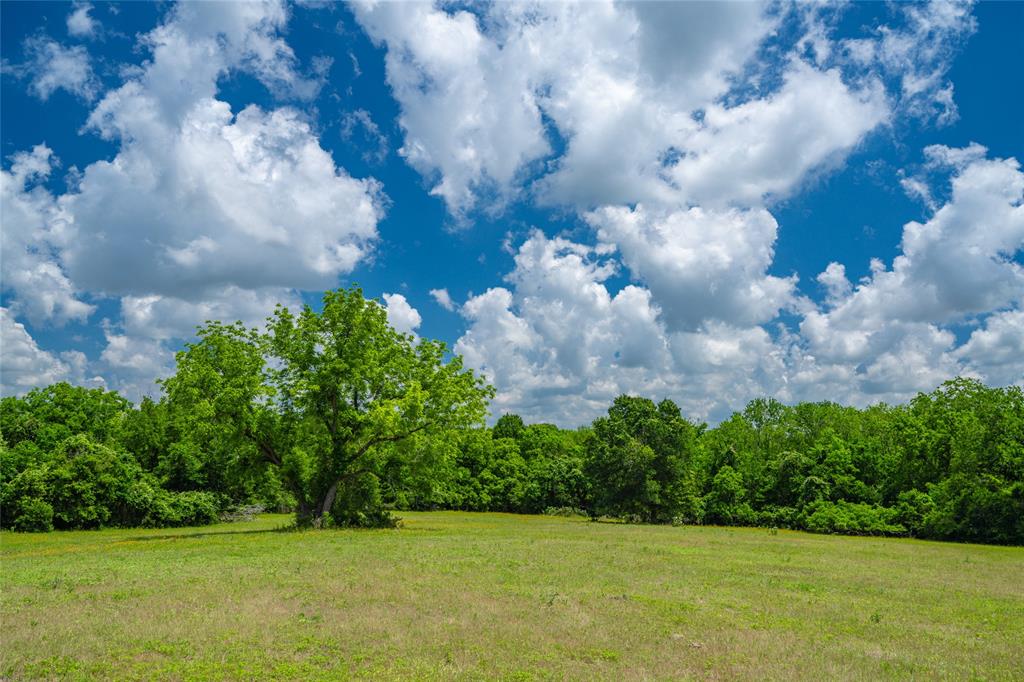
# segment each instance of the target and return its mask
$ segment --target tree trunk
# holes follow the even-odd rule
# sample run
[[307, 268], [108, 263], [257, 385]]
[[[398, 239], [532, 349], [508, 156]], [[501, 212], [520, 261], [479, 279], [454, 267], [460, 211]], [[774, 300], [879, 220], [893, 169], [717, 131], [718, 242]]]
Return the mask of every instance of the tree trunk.
[[308, 503], [303, 500], [298, 501], [297, 514], [297, 519], [300, 526], [307, 522], [308, 522], [315, 526], [319, 527], [319, 522], [314, 507], [311, 507]]
[[334, 503], [340, 483], [340, 479], [332, 484], [325, 494], [319, 506], [318, 517], [322, 524], [322, 519], [329, 514]]

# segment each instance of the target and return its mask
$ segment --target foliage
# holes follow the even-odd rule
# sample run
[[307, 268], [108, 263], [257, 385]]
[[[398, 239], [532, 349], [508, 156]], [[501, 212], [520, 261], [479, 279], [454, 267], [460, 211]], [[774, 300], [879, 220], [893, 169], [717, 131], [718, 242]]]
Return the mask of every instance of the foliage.
[[526, 424], [518, 414], [503, 414], [491, 429], [480, 426], [491, 390], [438, 342], [401, 335], [388, 325], [383, 307], [352, 289], [325, 293], [322, 311], [277, 309], [265, 331], [209, 321], [182, 353], [159, 401], [146, 398], [136, 409], [115, 392], [58, 384], [0, 401], [0, 525], [23, 531], [131, 526], [168, 526], [211, 523], [227, 508], [249, 505], [296, 512], [299, 521], [322, 526], [391, 526], [395, 509], [447, 509], [528, 513], [570, 513], [656, 523], [755, 525], [830, 533], [885, 535], [1024, 545], [1024, 391], [1019, 387], [991, 388], [971, 379], [956, 379], [901, 406], [844, 407], [831, 402], [787, 404], [758, 398], [713, 428], [686, 420], [675, 403], [621, 395], [593, 425], [569, 431], [550, 424]]
[[818, 500], [807, 507], [803, 527], [813, 532], [824, 533], [837, 533], [855, 535], [902, 535], [906, 533], [906, 528], [896, 522], [897, 511], [883, 507], [861, 503], [853, 503], [844, 501], [834, 502]]
[[[355, 289], [326, 292], [321, 312], [307, 306], [297, 315], [279, 306], [264, 333], [238, 324], [209, 323], [199, 331], [199, 340], [178, 355], [177, 374], [163, 382], [170, 404], [192, 442], [209, 443], [217, 450], [236, 452], [253, 466], [275, 466], [296, 501], [298, 521], [315, 525], [373, 522], [387, 517], [381, 509], [380, 479], [396, 459], [412, 461], [431, 448], [416, 448], [425, 438], [439, 437], [482, 420], [491, 390], [455, 356], [445, 361], [445, 344], [400, 334], [388, 325], [384, 308]], [[429, 475], [432, 466], [412, 466], [409, 471]]]
[[593, 425], [593, 434], [587, 439], [585, 471], [591, 483], [591, 510], [595, 515], [634, 516], [646, 522], [667, 523], [678, 517], [692, 522], [700, 518], [700, 505], [691, 482], [690, 462], [697, 447], [697, 428], [682, 417], [678, 407], [667, 399], [658, 404], [643, 398], [620, 396], [608, 411], [608, 416], [597, 419]]

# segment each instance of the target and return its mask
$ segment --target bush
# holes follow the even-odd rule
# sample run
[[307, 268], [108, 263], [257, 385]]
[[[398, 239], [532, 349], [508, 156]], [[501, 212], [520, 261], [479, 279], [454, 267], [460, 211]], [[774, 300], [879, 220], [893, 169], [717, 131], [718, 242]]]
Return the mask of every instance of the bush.
[[13, 519], [11, 525], [12, 529], [23, 532], [45, 532], [53, 530], [53, 508], [48, 502], [38, 498], [23, 498], [18, 501], [13, 510]]
[[219, 518], [221, 509], [215, 495], [208, 492], [189, 491], [185, 492], [170, 493], [170, 502], [175, 521], [173, 525], [188, 526], [207, 525], [216, 522]]
[[812, 532], [823, 533], [838, 533], [856, 535], [906, 535], [907, 529], [896, 522], [897, 511], [889, 508], [862, 503], [834, 502], [818, 501], [805, 508], [804, 528]]
[[350, 485], [340, 488], [328, 520], [338, 527], [385, 528], [397, 527], [399, 519], [384, 507], [381, 496], [379, 478], [371, 473], [366, 473], [357, 477]]
[[923, 520], [921, 532], [923, 537], [1004, 544], [1024, 544], [1024, 482], [1010, 483], [999, 477], [987, 474], [970, 477], [959, 475], [949, 478], [930, 488], [930, 496], [935, 506]]
[[711, 490], [704, 500], [705, 510], [704, 521], [711, 524], [734, 525], [757, 525], [757, 515], [748, 503], [742, 500], [745, 490], [742, 475], [729, 465], [725, 465], [717, 473], [712, 481]]
[[563, 506], [559, 507], [547, 507], [542, 514], [552, 516], [566, 517], [589, 516], [585, 510], [579, 508], [568, 506]]
[[47, 470], [45, 466], [38, 466], [23, 470], [11, 479], [5, 481], [0, 491], [0, 519], [5, 527], [20, 531], [47, 531], [53, 529], [53, 507], [47, 501], [50, 489], [47, 483]]
[[899, 494], [896, 507], [896, 519], [899, 524], [904, 526], [910, 535], [915, 536], [919, 535], [924, 528], [926, 518], [934, 511], [935, 505], [931, 497], [926, 493], [916, 490], [909, 490]]
[[56, 527], [69, 530], [118, 526], [140, 526], [157, 527], [210, 524], [218, 519], [222, 505], [214, 493], [193, 491], [176, 493], [164, 490], [152, 475], [142, 471], [130, 456], [94, 442], [83, 434], [64, 440], [48, 463], [31, 465], [0, 488], [3, 526], [22, 531], [47, 531]]
[[800, 527], [800, 513], [798, 509], [791, 507], [785, 507], [769, 506], [756, 513], [756, 525], [762, 527], [795, 529]]

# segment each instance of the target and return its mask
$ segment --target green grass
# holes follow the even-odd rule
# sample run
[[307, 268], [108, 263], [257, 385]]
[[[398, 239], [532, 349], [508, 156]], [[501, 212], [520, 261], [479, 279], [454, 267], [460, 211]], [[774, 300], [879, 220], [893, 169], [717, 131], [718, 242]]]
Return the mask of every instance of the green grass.
[[477, 679], [776, 679], [877, 678], [1024, 679], [1024, 549], [709, 527], [656, 527], [590, 523], [579, 519], [467, 513], [406, 513], [400, 530], [273, 532], [290, 518], [269, 515], [252, 522], [177, 530], [127, 530], [0, 535], [2, 610], [1, 676], [9, 678], [226, 679], [350, 678]]

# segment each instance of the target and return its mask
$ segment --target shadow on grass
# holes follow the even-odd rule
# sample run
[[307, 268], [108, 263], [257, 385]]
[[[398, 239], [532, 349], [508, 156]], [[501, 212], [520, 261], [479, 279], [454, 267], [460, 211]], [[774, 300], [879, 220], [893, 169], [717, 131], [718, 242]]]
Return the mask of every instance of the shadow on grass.
[[275, 528], [242, 530], [215, 530], [186, 533], [172, 533], [156, 535], [133, 536], [125, 539], [131, 541], [171, 540], [178, 539], [191, 539], [212, 536], [239, 535], [300, 532], [305, 529], [296, 528], [295, 526], [284, 526]]

